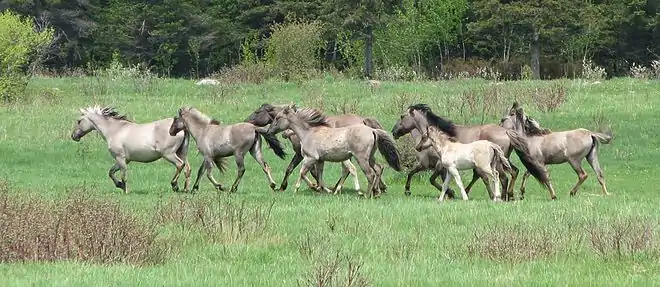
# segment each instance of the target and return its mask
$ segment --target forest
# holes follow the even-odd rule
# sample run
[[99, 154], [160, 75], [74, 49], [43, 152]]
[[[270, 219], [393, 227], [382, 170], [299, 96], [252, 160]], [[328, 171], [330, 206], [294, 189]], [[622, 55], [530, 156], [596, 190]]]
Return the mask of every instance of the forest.
[[9, 10], [33, 20], [37, 29], [54, 28], [54, 39], [41, 58], [40, 70], [54, 74], [108, 67], [113, 61], [147, 68], [160, 76], [198, 78], [231, 70], [238, 66], [270, 67], [266, 74], [288, 78], [313, 71], [335, 71], [358, 78], [404, 80], [416, 78], [443, 79], [458, 77], [462, 74], [489, 74], [504, 80], [574, 78], [587, 66], [600, 67], [606, 77], [630, 76], [631, 69], [652, 70], [660, 58], [660, 0], [539, 0], [533, 1], [483, 0], [211, 0], [204, 1], [180, 0], [139, 1], [133, 0], [2, 0], [0, 11]]

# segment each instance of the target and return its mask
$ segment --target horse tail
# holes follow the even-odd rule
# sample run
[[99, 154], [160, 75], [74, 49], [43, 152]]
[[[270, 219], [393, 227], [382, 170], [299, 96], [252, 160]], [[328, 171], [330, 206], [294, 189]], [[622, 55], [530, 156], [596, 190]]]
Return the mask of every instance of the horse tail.
[[373, 132], [376, 138], [378, 146], [378, 149], [387, 162], [390, 167], [397, 171], [401, 171], [401, 167], [400, 163], [399, 154], [393, 139], [385, 130], [381, 129], [373, 129]]
[[491, 148], [493, 149], [494, 153], [495, 161], [501, 165], [502, 166], [504, 171], [507, 172], [511, 173], [512, 172], [512, 168], [509, 161], [506, 157], [503, 151], [499, 145], [492, 143], [491, 144]]
[[182, 143], [177, 147], [176, 152], [177, 156], [178, 156], [183, 159], [182, 157], [186, 157], [189, 146], [190, 140], [190, 136], [189, 132], [185, 129], [183, 130], [184, 134], [184, 137]]
[[527, 143], [521, 134], [515, 131], [511, 130], [507, 130], [506, 132], [510, 139], [510, 143], [516, 153], [524, 166], [525, 166], [527, 170], [539, 183], [544, 184], [549, 182], [549, 177], [544, 165], [537, 160], [533, 158], [529, 150]]
[[363, 124], [370, 127], [374, 129], [379, 129], [384, 130], [383, 126], [376, 120], [372, 118], [366, 117], [367, 118], [363, 118]]
[[601, 143], [604, 144], [609, 144], [613, 138], [614, 134], [610, 131], [609, 131], [605, 133], [593, 132], [592, 131], [591, 136], [594, 141], [594, 144], [596, 144], [596, 141]]
[[271, 149], [273, 150], [276, 155], [282, 159], [285, 159], [286, 155], [284, 151], [284, 149], [281, 143], [274, 134], [267, 133], [267, 129], [263, 128], [255, 128], [255, 137], [258, 137], [260, 134], [268, 144]]

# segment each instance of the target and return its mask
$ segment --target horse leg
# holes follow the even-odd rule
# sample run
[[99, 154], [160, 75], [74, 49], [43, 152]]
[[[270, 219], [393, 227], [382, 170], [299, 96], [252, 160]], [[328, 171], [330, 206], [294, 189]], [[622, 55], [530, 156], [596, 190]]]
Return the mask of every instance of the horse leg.
[[460, 188], [461, 194], [463, 200], [467, 200], [469, 199], [463, 185], [459, 172], [457, 168], [453, 166], [451, 166], [447, 168], [448, 172], [448, 174], [451, 174], [459, 188]]
[[507, 195], [510, 200], [515, 198], [514, 197], [514, 191], [515, 183], [517, 179], [519, 173], [519, 169], [514, 165], [510, 162], [511, 170], [511, 179], [508, 183], [508, 185], [506, 191]]
[[[245, 172], [244, 162], [244, 158], [245, 154], [246, 153], [238, 151], [234, 153], [235, 162], [237, 167], [237, 175], [231, 188], [230, 189], [230, 193], [236, 192], [238, 185], [240, 182]], [[271, 178], [271, 188], [274, 188], [275, 184], [272, 180]]]
[[[344, 183], [348, 176], [351, 172], [350, 168], [353, 168], [353, 173], [355, 173], [354, 167], [351, 163], [351, 167], [347, 166], [346, 161], [345, 161], [343, 162], [342, 163], [342, 174], [340, 178], [333, 188], [335, 194], [341, 193], [341, 191], [343, 188]], [[358, 183], [358, 188], [359, 186], [359, 181]], [[348, 162], [350, 163], [350, 159]]]
[[439, 202], [443, 202], [446, 193], [450, 182], [452, 178], [452, 174], [447, 172], [444, 179], [441, 189], [440, 195], [438, 199]]
[[377, 193], [377, 196], [380, 196], [380, 194], [385, 192], [385, 191], [380, 184], [381, 183], [382, 183], [381, 179], [384, 168], [380, 165], [374, 161], [373, 164], [373, 168], [375, 172], [376, 177], [373, 184], [374, 188], [374, 192]]
[[526, 189], [526, 182], [528, 178], [530, 175], [529, 171], [526, 170], [524, 174], [523, 175], [521, 182], [520, 193], [521, 200], [525, 199], [524, 198], [525, 193]]
[[578, 180], [574, 187], [572, 188], [570, 192], [570, 196], [574, 196], [577, 192], [582, 183], [585, 181], [588, 176], [584, 170], [581, 165], [582, 160], [581, 159], [579, 160], [569, 160], [569, 163], [574, 170], [577, 174], [578, 178]]
[[204, 160], [200, 165], [196, 178], [196, 179], [191, 190], [191, 192], [195, 192], [196, 191], [199, 189], [199, 184], [201, 177], [204, 172], [206, 165], [206, 160]]
[[297, 193], [299, 189], [301, 184], [301, 180], [305, 180], [308, 185], [311, 186], [312, 184], [310, 180], [305, 176], [306, 174], [310, 169], [310, 167], [313, 168], [316, 161], [314, 158], [309, 157], [305, 157], [303, 160], [298, 179], [297, 179], [295, 184], [294, 193]]
[[[406, 181], [405, 186], [405, 193], [406, 197], [411, 195], [410, 188], [412, 177], [417, 173], [426, 169], [426, 167], [425, 167], [419, 163], [413, 168], [413, 169], [408, 172]], [[432, 185], [435, 181], [431, 181]], [[434, 172], [434, 176], [436, 174], [435, 170]]]
[[605, 196], [609, 194], [607, 190], [605, 182], [604, 175], [599, 163], [596, 152], [595, 147], [587, 156], [587, 161], [594, 171], [596, 173], [598, 181], [600, 184], [602, 188], [602, 192]]
[[[375, 172], [369, 160], [363, 158], [357, 157], [356, 157], [358, 164], [368, 180], [368, 186], [367, 190], [371, 198], [373, 195], [374, 185], [373, 185], [375, 177]], [[364, 195], [362, 193], [358, 191], [359, 196], [360, 195]]]
[[225, 190], [223, 186], [215, 180], [212, 173], [214, 164], [220, 169], [221, 164], [220, 157], [216, 157], [218, 158], [209, 159], [205, 158], [204, 161], [204, 168], [206, 172], [207, 177], [217, 190], [221, 191]]
[[185, 164], [175, 153], [171, 153], [169, 154], [165, 154], [164, 153], [163, 158], [174, 165], [175, 165], [176, 169], [175, 173], [172, 179], [171, 180], [171, 187], [174, 192], [178, 192], [179, 191], [178, 180], [179, 177], [181, 172], [184, 168]]
[[343, 162], [343, 163], [348, 170], [349, 172], [352, 176], [354, 180], [354, 189], [359, 191], [360, 189], [359, 179], [358, 176], [357, 171], [355, 167], [352, 163], [350, 159], [347, 160]]
[[[440, 162], [437, 162], [433, 173], [429, 179], [429, 180], [434, 187], [439, 190], [442, 190], [442, 186], [438, 184], [436, 180], [438, 176], [443, 175], [444, 175], [443, 178], [446, 178], [447, 174], [448, 174], [446, 169], [444, 168]], [[448, 187], [447, 188], [446, 194], [447, 198], [451, 199], [455, 198], [455, 194], [454, 190]]]
[[[259, 164], [266, 175], [269, 182], [269, 186], [274, 192], [276, 188], [276, 184], [272, 177], [270, 168], [263, 158], [263, 155], [260, 147], [256, 143], [249, 151], [251, 155]], [[242, 159], [242, 165], [244, 165], [244, 161]], [[244, 173], [244, 169], [243, 167], [243, 171]]]
[[466, 189], [466, 193], [468, 193], [470, 192], [472, 187], [476, 182], [477, 180], [481, 178], [481, 176], [477, 171], [476, 169], [473, 169], [473, 175], [472, 179], [468, 185], [467, 185]]
[[288, 185], [288, 179], [290, 175], [297, 166], [302, 162], [303, 158], [303, 156], [298, 153], [295, 153], [285, 172], [285, 173], [284, 177], [280, 186], [280, 191], [285, 191]]
[[121, 181], [118, 180], [115, 175], [117, 171], [121, 170], [120, 169], [120, 167], [119, 163], [116, 163], [109, 169], [108, 174], [111, 179], [116, 187], [121, 189], [124, 190], [125, 186], [125, 184]]
[[486, 187], [488, 195], [489, 195], [489, 199], [493, 200], [495, 195], [494, 194], [491, 184], [492, 181], [490, 177], [489, 172], [483, 169], [479, 168], [475, 168], [474, 171], [482, 180], [484, 183]]
[[325, 190], [328, 193], [332, 193], [333, 191], [327, 188], [324, 183], [323, 178], [324, 161], [320, 160], [316, 162], [314, 166], [317, 172], [318, 180], [317, 178], [317, 182], [318, 184], [316, 189], [318, 193]]

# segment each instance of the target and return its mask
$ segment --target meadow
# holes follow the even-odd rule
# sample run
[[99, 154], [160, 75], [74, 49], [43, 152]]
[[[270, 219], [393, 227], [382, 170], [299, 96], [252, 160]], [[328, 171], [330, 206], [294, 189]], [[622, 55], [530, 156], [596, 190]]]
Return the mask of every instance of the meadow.
[[[660, 236], [658, 208], [660, 202], [659, 153], [660, 82], [625, 78], [596, 82], [577, 80], [494, 82], [478, 79], [431, 82], [384, 82], [379, 86], [327, 76], [322, 79], [304, 82], [267, 81], [261, 84], [225, 84], [217, 86], [196, 86], [192, 80], [124, 78], [34, 78], [29, 87], [31, 97], [21, 102], [0, 107], [0, 190], [4, 203], [0, 218], [1, 244], [0, 285], [103, 286], [417, 286], [553, 286], [562, 285], [603, 286], [652, 286], [660, 283]], [[456, 200], [437, 203], [438, 192], [428, 182], [429, 172], [416, 174], [409, 198], [402, 192], [406, 176], [387, 167], [382, 175], [389, 191], [376, 200], [358, 197], [349, 178], [341, 195], [319, 194], [304, 187], [297, 193], [292, 192], [298, 169], [292, 174], [287, 192], [272, 192], [258, 164], [251, 158], [246, 158], [246, 173], [236, 194], [218, 193], [204, 176], [198, 194], [172, 193], [169, 182], [175, 168], [163, 160], [150, 164], [130, 163], [129, 172], [130, 194], [122, 194], [106, 175], [113, 163], [103, 139], [94, 131], [77, 143], [70, 138], [80, 108], [96, 104], [113, 106], [137, 123], [175, 116], [179, 106], [190, 105], [226, 124], [242, 121], [262, 103], [290, 103], [321, 108], [329, 114], [352, 112], [378, 119], [388, 132], [408, 105], [427, 102], [436, 113], [461, 124], [497, 123], [516, 99], [528, 114], [552, 130], [611, 128], [615, 137], [610, 145], [600, 145], [599, 156], [611, 196], [602, 196], [594, 172], [583, 162], [589, 177], [574, 198], [567, 194], [578, 178], [568, 164], [548, 167], [559, 199], [551, 202], [548, 193], [530, 177], [525, 199], [500, 204], [489, 201], [482, 181], [476, 183], [467, 202]], [[108, 248], [90, 243], [92, 252], [77, 256], [44, 259], [34, 254], [52, 251], [25, 251], [38, 260], [7, 259], [9, 242], [25, 242], [24, 249], [39, 249], [38, 234], [57, 233], [38, 221], [48, 209], [65, 206], [79, 211], [66, 213], [70, 222], [96, 220], [94, 232], [90, 226], [74, 227], [82, 240], [62, 254], [80, 253], [86, 241], [96, 240], [87, 230], [109, 243], [108, 234], [140, 237], [135, 246], [144, 254], [132, 255], [131, 250], [109, 254]], [[279, 160], [269, 148], [263, 149], [278, 186], [293, 152], [284, 139], [288, 159]], [[118, 212], [133, 217], [140, 228], [115, 233]], [[237, 166], [229, 158], [227, 173], [215, 177], [226, 186], [234, 180]], [[333, 184], [340, 175], [339, 164], [326, 164], [325, 181]], [[201, 160], [192, 141], [189, 156], [194, 178]], [[402, 155], [412, 153], [407, 137], [399, 140]], [[23, 210], [24, 218], [13, 218], [6, 211], [12, 203], [14, 210]], [[471, 179], [471, 172], [461, 172], [465, 185]], [[108, 255], [104, 260], [95, 260], [95, 252]], [[510, 160], [524, 170], [515, 153]], [[79, 204], [99, 204], [92, 211]], [[136, 256], [141, 260], [126, 259], [121, 255]], [[364, 175], [359, 173], [361, 184], [366, 187]], [[52, 243], [53, 248], [63, 248], [61, 243]], [[520, 179], [514, 188], [518, 195]]]

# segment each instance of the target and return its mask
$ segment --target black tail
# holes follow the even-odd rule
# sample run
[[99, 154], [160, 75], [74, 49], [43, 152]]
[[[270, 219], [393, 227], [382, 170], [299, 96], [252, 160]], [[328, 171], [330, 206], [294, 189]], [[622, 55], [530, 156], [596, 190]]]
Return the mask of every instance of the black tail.
[[377, 129], [384, 129], [382, 125], [376, 120], [372, 118], [368, 118], [368, 117], [363, 119], [363, 124], [372, 128]]
[[190, 140], [190, 136], [189, 132], [185, 129], [183, 130], [184, 134], [184, 138], [180, 146], [177, 148], [176, 153], [181, 159], [182, 159], [187, 156], [188, 149]]
[[286, 154], [283, 147], [281, 143], [274, 134], [270, 134], [260, 129], [256, 129], [257, 136], [261, 135], [268, 144], [271, 149], [273, 150], [276, 155], [282, 159], [286, 159]]
[[528, 171], [537, 181], [543, 185], [549, 183], [549, 179], [548, 174], [543, 164], [533, 158], [530, 153], [526, 141], [520, 134], [515, 131], [507, 130], [506, 132], [510, 139], [510, 142], [523, 165], [525, 166]]
[[399, 154], [394, 141], [392, 137], [385, 131], [381, 129], [373, 129], [375, 137], [376, 136], [378, 148], [381, 154], [386, 160], [388, 164], [392, 168], [397, 171], [401, 171], [400, 161], [399, 158]]

